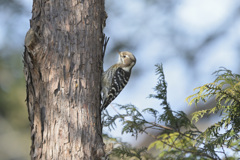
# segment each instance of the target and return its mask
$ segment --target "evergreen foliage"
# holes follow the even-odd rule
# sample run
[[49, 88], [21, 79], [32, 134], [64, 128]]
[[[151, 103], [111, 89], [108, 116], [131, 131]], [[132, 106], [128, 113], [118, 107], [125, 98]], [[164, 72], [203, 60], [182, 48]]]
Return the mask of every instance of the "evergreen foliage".
[[[161, 101], [160, 105], [163, 109], [163, 114], [159, 113], [159, 111], [152, 108], [146, 108], [141, 112], [133, 105], [115, 105], [125, 113], [118, 113], [112, 116], [106, 111], [103, 115], [103, 125], [111, 130], [116, 127], [115, 121], [119, 120], [123, 125], [122, 133], [130, 133], [137, 138], [139, 134], [144, 133], [155, 139], [148, 147], [148, 150], [155, 148], [159, 153], [155, 159], [236, 159], [240, 150], [239, 140], [240, 122], [240, 75], [234, 74], [229, 70], [222, 68], [214, 73], [217, 77], [213, 83], [209, 83], [195, 89], [196, 93], [190, 96], [186, 99], [189, 105], [195, 103], [196, 105], [200, 102], [206, 102], [211, 98], [215, 98], [215, 105], [214, 107], [197, 111], [193, 114], [191, 119], [182, 111], [173, 111], [167, 101], [167, 85], [164, 74], [162, 65], [156, 65], [156, 72], [158, 76], [158, 82], [154, 90], [155, 90], [156, 94], [151, 94], [150, 97], [155, 98]], [[125, 144], [121, 143], [111, 151], [111, 155], [114, 155], [120, 157], [124, 155], [125, 157], [139, 159], [151, 159], [151, 157], [144, 157], [142, 153], [147, 153], [144, 148], [137, 149]], [[201, 131], [193, 124], [205, 116], [211, 116], [219, 112], [219, 121], [209, 127], [205, 131]], [[147, 113], [154, 117], [154, 121], [152, 122], [145, 119], [143, 113]], [[158, 135], [153, 135], [152, 130], [158, 131]]]

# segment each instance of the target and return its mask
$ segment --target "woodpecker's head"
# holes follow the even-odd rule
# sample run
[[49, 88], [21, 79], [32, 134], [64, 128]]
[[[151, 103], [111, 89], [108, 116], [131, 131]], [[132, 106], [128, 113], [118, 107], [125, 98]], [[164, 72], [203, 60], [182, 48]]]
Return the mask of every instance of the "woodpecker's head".
[[130, 52], [126, 51], [122, 51], [124, 52], [119, 52], [119, 63], [120, 63], [122, 68], [126, 71], [128, 72], [131, 71], [132, 67], [136, 64], [136, 59], [134, 55]]

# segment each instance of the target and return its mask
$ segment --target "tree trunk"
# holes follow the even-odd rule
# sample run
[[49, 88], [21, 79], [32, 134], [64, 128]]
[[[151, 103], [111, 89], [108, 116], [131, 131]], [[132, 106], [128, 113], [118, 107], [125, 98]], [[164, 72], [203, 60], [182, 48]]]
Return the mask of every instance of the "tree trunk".
[[100, 85], [102, 69], [102, 58], [103, 35], [102, 28], [105, 24], [106, 15], [104, 8], [104, 0], [33, 0], [32, 18], [30, 24], [30, 29], [27, 34], [25, 40], [24, 63], [24, 68], [26, 80], [27, 94], [26, 98], [31, 128], [31, 136], [32, 142], [30, 155], [32, 159], [77, 159], [96, 160], [101, 158], [104, 154], [102, 137], [100, 106]]

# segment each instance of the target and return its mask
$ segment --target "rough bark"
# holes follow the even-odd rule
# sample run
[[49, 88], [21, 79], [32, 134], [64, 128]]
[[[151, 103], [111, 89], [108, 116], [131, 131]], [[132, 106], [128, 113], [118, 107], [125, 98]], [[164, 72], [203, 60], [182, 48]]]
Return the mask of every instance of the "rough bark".
[[104, 26], [106, 17], [104, 7], [104, 0], [33, 0], [32, 17], [30, 24], [30, 29], [27, 34], [25, 40], [24, 63], [24, 68], [26, 80], [27, 94], [26, 100], [27, 104], [31, 129], [31, 136], [32, 142], [30, 155], [32, 159], [79, 159], [94, 160], [99, 159], [104, 155], [101, 133], [100, 114], [99, 110], [100, 104], [100, 79], [102, 71], [102, 54], [103, 36], [102, 27]]

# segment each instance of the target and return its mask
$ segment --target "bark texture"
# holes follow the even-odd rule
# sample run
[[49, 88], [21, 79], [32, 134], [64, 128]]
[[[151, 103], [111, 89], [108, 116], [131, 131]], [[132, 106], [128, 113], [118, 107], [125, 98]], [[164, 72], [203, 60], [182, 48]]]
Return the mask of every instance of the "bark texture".
[[105, 23], [106, 16], [104, 8], [104, 0], [33, 0], [32, 17], [30, 21], [30, 29], [27, 34], [25, 40], [24, 63], [24, 70], [26, 79], [27, 93], [27, 98], [26, 98], [31, 128], [31, 136], [32, 142], [30, 155], [32, 159], [77, 159], [96, 160], [103, 156], [104, 152], [101, 134], [100, 114], [99, 110], [100, 104], [100, 84], [102, 69], [102, 53], [103, 37], [102, 28]]

